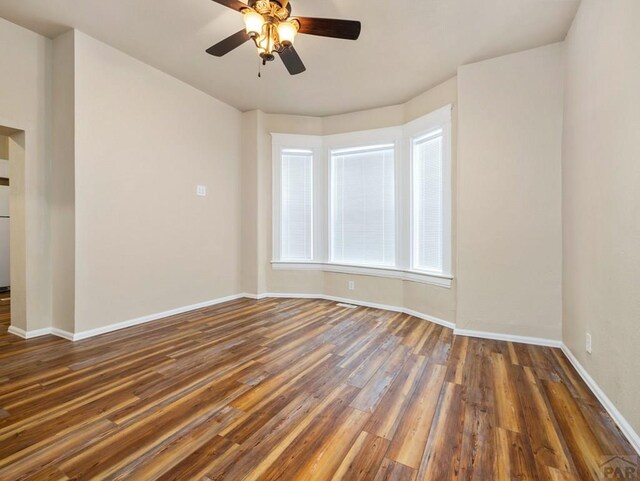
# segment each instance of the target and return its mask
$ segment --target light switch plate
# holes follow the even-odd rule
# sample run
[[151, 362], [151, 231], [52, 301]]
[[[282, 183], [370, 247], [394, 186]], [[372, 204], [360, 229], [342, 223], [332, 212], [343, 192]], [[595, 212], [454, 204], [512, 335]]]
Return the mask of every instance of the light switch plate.
[[203, 197], [207, 195], [207, 190], [206, 186], [202, 185], [198, 185], [197, 188], [196, 192], [198, 196], [203, 196]]

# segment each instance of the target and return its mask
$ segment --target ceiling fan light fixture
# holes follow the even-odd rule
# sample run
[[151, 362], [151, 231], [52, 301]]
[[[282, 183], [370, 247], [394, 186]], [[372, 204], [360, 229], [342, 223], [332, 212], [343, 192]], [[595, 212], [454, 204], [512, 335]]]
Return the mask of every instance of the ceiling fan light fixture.
[[298, 34], [303, 34], [350, 40], [358, 40], [361, 30], [361, 25], [359, 21], [324, 18], [293, 16], [290, 0], [212, 0], [244, 15], [245, 28], [237, 32], [207, 49], [207, 53], [216, 57], [221, 57], [251, 40], [256, 47], [263, 64], [274, 60], [277, 53], [290, 75], [297, 75], [303, 73], [306, 69], [293, 44]]
[[299, 27], [299, 23], [294, 20], [288, 20], [279, 23], [277, 27], [279, 42], [282, 46], [287, 47], [293, 45], [296, 36], [298, 32]]
[[266, 62], [273, 61], [275, 57], [273, 54], [276, 42], [276, 40], [274, 37], [274, 30], [271, 24], [267, 23], [262, 34], [258, 37], [256, 37], [255, 41], [260, 57]]
[[246, 33], [253, 38], [259, 37], [262, 33], [263, 27], [265, 23], [265, 20], [263, 16], [257, 12], [248, 8], [242, 11], [245, 25]]

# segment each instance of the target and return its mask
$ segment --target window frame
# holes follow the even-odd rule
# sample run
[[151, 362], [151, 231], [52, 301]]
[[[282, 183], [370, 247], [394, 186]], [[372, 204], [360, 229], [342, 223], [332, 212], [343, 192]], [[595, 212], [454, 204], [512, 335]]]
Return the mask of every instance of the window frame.
[[[326, 227], [327, 237], [327, 255], [326, 264], [378, 269], [398, 269], [398, 263], [398, 211], [398, 152], [401, 142], [401, 132], [396, 128], [380, 129], [362, 132], [358, 132], [352, 137], [348, 134], [341, 134], [325, 137], [325, 153], [328, 172], [326, 189], [327, 215], [327, 223]], [[365, 149], [392, 145], [394, 152], [394, 202], [395, 228], [395, 237], [394, 242], [395, 248], [393, 265], [368, 265], [353, 263], [342, 263], [333, 261], [333, 255], [332, 251], [333, 245], [333, 189], [332, 185], [333, 175], [333, 152], [361, 148]], [[352, 140], [356, 140], [363, 143], [355, 145]]]
[[[317, 257], [317, 251], [323, 240], [317, 220], [318, 203], [320, 194], [318, 190], [318, 166], [322, 148], [321, 139], [317, 137], [291, 134], [272, 134], [273, 141], [272, 146], [272, 186], [273, 190], [272, 201], [272, 258], [284, 263], [300, 263], [313, 262]], [[283, 260], [281, 256], [282, 212], [282, 152], [292, 150], [310, 152], [312, 156], [312, 213], [311, 230], [312, 234], [311, 247], [311, 257], [310, 261], [302, 260]]]
[[[452, 278], [452, 167], [451, 163], [452, 149], [451, 105], [437, 110], [428, 115], [410, 122], [404, 126], [408, 149], [410, 193], [409, 198], [409, 254], [408, 265], [411, 272], [432, 276], [441, 276]], [[414, 152], [414, 141], [437, 131], [442, 130], [442, 199], [443, 230], [442, 247], [443, 264], [442, 272], [416, 268], [415, 260], [416, 242], [416, 222], [414, 201], [415, 197]]]
[[280, 186], [280, 191], [282, 194], [283, 160], [285, 154], [289, 156], [298, 154], [301, 156], [306, 156], [311, 158], [311, 197], [310, 202], [311, 206], [311, 217], [309, 238], [310, 246], [310, 258], [297, 258], [290, 257], [286, 258], [282, 256], [283, 238], [283, 230], [284, 224], [282, 221], [282, 214], [284, 207], [283, 196], [280, 194], [280, 201], [278, 207], [280, 225], [279, 230], [280, 241], [278, 243], [278, 248], [280, 251], [280, 259], [287, 262], [306, 262], [314, 260], [314, 253], [315, 245], [314, 238], [316, 229], [313, 221], [314, 215], [313, 215], [315, 204], [314, 194], [315, 194], [313, 169], [314, 165], [314, 154], [313, 150], [309, 149], [280, 148], [279, 162], [280, 174], [279, 178]]
[[[451, 117], [452, 105], [448, 105], [401, 126], [323, 136], [272, 133], [272, 164], [273, 168], [272, 199], [272, 269], [277, 270], [316, 270], [400, 279], [450, 288], [452, 284], [452, 137]], [[394, 144], [395, 206], [395, 266], [378, 266], [336, 263], [329, 261], [332, 235], [331, 211], [332, 193], [331, 183], [332, 151], [350, 148]], [[443, 206], [443, 272], [434, 272], [414, 268], [415, 234], [414, 197], [415, 193], [414, 178], [413, 140], [430, 132], [442, 128], [443, 146]], [[289, 261], [280, 259], [281, 195], [280, 191], [282, 151], [294, 149], [313, 151], [313, 236], [312, 261]]]

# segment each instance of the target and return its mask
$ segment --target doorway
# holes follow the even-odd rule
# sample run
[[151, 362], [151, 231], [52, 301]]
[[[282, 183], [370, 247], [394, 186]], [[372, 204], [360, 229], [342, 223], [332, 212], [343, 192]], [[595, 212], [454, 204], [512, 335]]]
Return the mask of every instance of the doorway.
[[0, 332], [6, 332], [10, 325], [10, 203], [10, 191], [9, 156], [9, 137], [5, 135], [0, 134]]
[[24, 189], [25, 167], [25, 131], [6, 126], [0, 124], [0, 333], [10, 332], [20, 334], [27, 331], [26, 312], [26, 242]]

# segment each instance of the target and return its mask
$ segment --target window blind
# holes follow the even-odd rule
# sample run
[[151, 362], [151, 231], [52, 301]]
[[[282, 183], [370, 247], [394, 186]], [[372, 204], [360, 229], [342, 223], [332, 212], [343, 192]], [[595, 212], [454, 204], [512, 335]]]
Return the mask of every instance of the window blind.
[[413, 269], [443, 273], [443, 134], [442, 129], [427, 135], [412, 140], [413, 176], [413, 236], [412, 249]]
[[357, 265], [382, 266], [395, 266], [395, 184], [394, 165], [395, 149], [393, 144], [370, 147], [331, 151], [331, 205], [330, 209], [331, 239], [330, 253], [332, 262]]
[[313, 157], [312, 151], [290, 150], [283, 150], [281, 156], [281, 230], [280, 234], [281, 260], [311, 260], [313, 256]]

